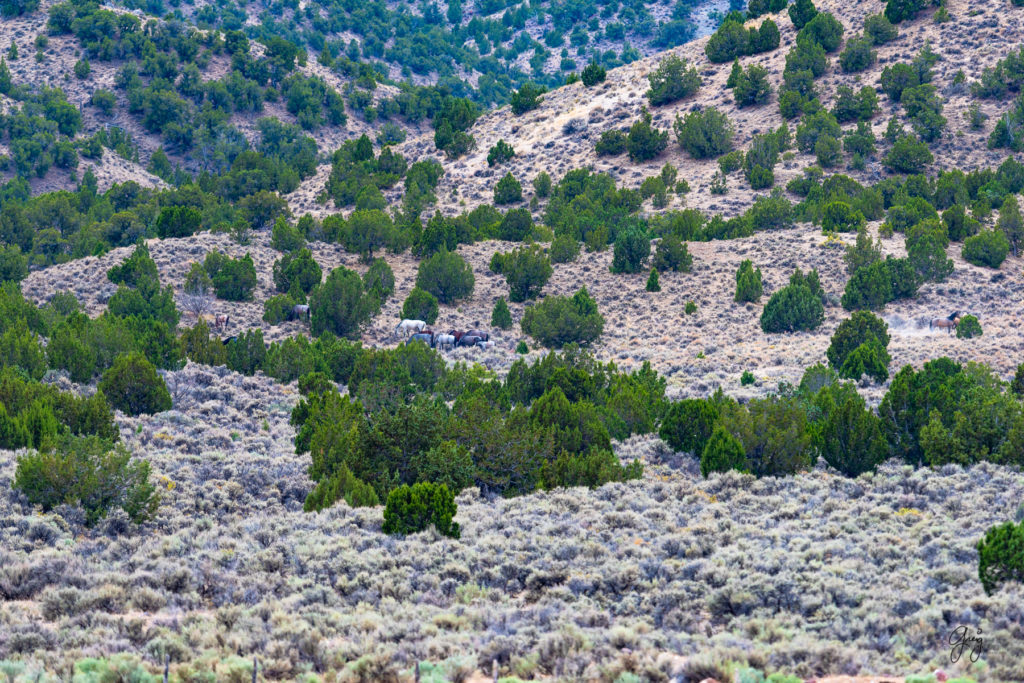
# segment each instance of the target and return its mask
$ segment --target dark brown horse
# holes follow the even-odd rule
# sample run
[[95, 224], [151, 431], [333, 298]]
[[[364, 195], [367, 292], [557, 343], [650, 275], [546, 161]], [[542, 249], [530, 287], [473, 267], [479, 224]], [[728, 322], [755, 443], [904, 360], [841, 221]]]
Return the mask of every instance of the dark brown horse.
[[447, 333], [454, 336], [457, 346], [461, 339], [467, 332], [463, 330], [450, 329]]
[[932, 319], [929, 323], [929, 328], [932, 329], [937, 328], [946, 330], [948, 334], [952, 334], [955, 330], [960, 321], [959, 311], [955, 311], [946, 318], [940, 318]]
[[489, 341], [489, 333], [476, 329], [471, 329], [466, 332], [467, 335], [471, 335], [479, 337], [481, 341]]

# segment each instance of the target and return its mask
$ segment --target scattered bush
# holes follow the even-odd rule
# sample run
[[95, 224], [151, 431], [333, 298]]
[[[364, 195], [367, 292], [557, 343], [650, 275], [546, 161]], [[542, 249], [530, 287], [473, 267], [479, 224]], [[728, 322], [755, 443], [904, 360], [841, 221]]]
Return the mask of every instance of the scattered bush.
[[762, 104], [767, 101], [771, 94], [772, 88], [768, 78], [768, 73], [766, 69], [757, 65], [751, 65], [737, 75], [733, 89], [733, 93], [736, 104], [740, 108]]
[[556, 236], [553, 240], [549, 249], [549, 257], [552, 263], [566, 263], [575, 261], [579, 254], [580, 250], [579, 242], [571, 236], [566, 234]]
[[670, 402], [659, 430], [659, 437], [676, 451], [691, 453], [695, 455], [702, 454], [720, 414], [716, 401], [705, 399], [682, 399], [684, 400]]
[[706, 478], [713, 472], [724, 472], [732, 470], [743, 472], [749, 472], [750, 470], [743, 444], [722, 426], [716, 426], [702, 452], [700, 462], [701, 474]]
[[494, 203], [497, 205], [505, 205], [522, 201], [522, 188], [518, 180], [513, 176], [511, 172], [507, 172], [498, 182], [494, 189]]
[[517, 91], [513, 93], [510, 99], [510, 107], [513, 113], [517, 116], [532, 110], [538, 108], [541, 102], [540, 96], [546, 92], [546, 88], [527, 82]]
[[515, 156], [515, 152], [511, 145], [507, 144], [503, 139], [490, 148], [487, 157], [488, 166], [500, 165], [510, 160]]
[[672, 233], [662, 238], [657, 245], [652, 262], [653, 267], [660, 272], [668, 271], [685, 272], [691, 272], [693, 259], [688, 250], [688, 246]]
[[313, 289], [309, 297], [311, 333], [316, 337], [328, 332], [340, 337], [355, 337], [363, 326], [373, 315], [379, 307], [380, 303], [375, 297], [368, 295], [364, 290], [362, 280], [356, 272], [344, 267], [338, 267], [331, 271], [324, 282]]
[[218, 298], [233, 301], [247, 301], [251, 300], [257, 281], [255, 266], [251, 254], [247, 253], [243, 258], [233, 259], [217, 251], [208, 252], [203, 266], [212, 281], [214, 289]]
[[630, 159], [635, 162], [646, 161], [654, 158], [661, 154], [667, 146], [668, 132], [655, 129], [651, 124], [652, 118], [646, 107], [642, 107], [640, 119], [632, 124], [626, 138], [626, 148]]
[[491, 325], [497, 328], [504, 330], [511, 329], [513, 322], [510, 311], [504, 297], [499, 297], [496, 301], [492, 310]]
[[584, 86], [589, 88], [604, 81], [606, 77], [606, 72], [605, 68], [596, 63], [592, 62], [583, 69], [580, 76]]
[[651, 88], [644, 94], [652, 106], [658, 106], [680, 100], [695, 94], [701, 85], [701, 80], [695, 67], [689, 67], [686, 61], [674, 55], [665, 56], [660, 62], [657, 69], [647, 76]]
[[550, 261], [538, 245], [532, 245], [519, 248], [504, 256], [501, 269], [510, 288], [510, 299], [514, 302], [521, 302], [536, 297], [549, 279], [553, 271]]
[[884, 14], [878, 14], [865, 16], [864, 27], [864, 33], [865, 37], [871, 40], [874, 45], [882, 45], [898, 38], [898, 29], [888, 20]]
[[658, 272], [656, 268], [652, 267], [644, 289], [649, 292], [657, 292], [661, 291], [658, 275]]
[[650, 241], [645, 231], [636, 227], [623, 229], [619, 232], [615, 242], [613, 259], [609, 270], [614, 273], [637, 273], [644, 269], [650, 255]]
[[795, 29], [799, 31], [812, 19], [817, 15], [818, 11], [811, 0], [798, 0], [789, 6], [788, 12]]
[[811, 428], [813, 444], [826, 462], [846, 476], [855, 477], [874, 468], [884, 460], [888, 453], [879, 418], [866, 406], [865, 401], [858, 393], [851, 382], [834, 382], [823, 387], [814, 397], [814, 405], [818, 416]]
[[319, 265], [314, 259], [309, 249], [304, 248], [299, 250], [287, 253], [275, 262], [272, 270], [275, 287], [278, 292], [285, 293], [293, 292], [297, 294], [307, 295], [322, 279], [322, 271]]
[[883, 161], [883, 165], [892, 172], [911, 174], [921, 173], [925, 167], [933, 162], [934, 157], [926, 144], [908, 135], [904, 135], [897, 140]]
[[363, 282], [364, 290], [370, 295], [382, 302], [392, 295], [395, 289], [395, 278], [392, 269], [384, 259], [377, 258], [370, 265], [363, 277]]

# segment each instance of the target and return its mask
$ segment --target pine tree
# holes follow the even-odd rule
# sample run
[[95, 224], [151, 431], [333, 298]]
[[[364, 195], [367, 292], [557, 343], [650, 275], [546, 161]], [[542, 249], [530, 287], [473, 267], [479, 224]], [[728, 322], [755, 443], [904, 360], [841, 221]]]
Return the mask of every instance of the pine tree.
[[652, 267], [646, 285], [646, 291], [651, 292], [657, 292], [661, 291], [657, 269]]
[[1004, 201], [1000, 209], [1000, 213], [997, 225], [999, 229], [1003, 231], [1009, 241], [1015, 257], [1018, 255], [1018, 248], [1024, 236], [1024, 219], [1022, 217], [1018, 201], [1015, 195], [1010, 195]]
[[510, 311], [504, 297], [500, 297], [495, 303], [492, 313], [491, 320], [491, 325], [500, 329], [509, 329], [513, 323]]

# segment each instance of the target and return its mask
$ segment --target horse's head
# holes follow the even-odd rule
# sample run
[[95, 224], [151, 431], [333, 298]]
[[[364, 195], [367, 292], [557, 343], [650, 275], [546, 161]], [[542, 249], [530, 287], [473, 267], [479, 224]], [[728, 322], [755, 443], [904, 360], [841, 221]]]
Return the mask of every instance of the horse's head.
[[955, 321], [959, 320], [960, 315], [960, 311], [954, 311], [946, 318], [951, 321]]

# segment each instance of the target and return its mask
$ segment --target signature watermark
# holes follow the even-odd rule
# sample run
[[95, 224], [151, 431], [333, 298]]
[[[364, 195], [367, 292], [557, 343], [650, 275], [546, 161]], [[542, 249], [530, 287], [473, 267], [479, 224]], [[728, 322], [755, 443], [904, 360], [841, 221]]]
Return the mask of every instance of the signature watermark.
[[957, 663], [966, 652], [971, 662], [977, 662], [984, 650], [984, 642], [981, 628], [977, 629], [973, 634], [969, 626], [959, 626], [950, 633], [948, 641], [952, 648], [950, 652], [950, 659], [951, 663]]

